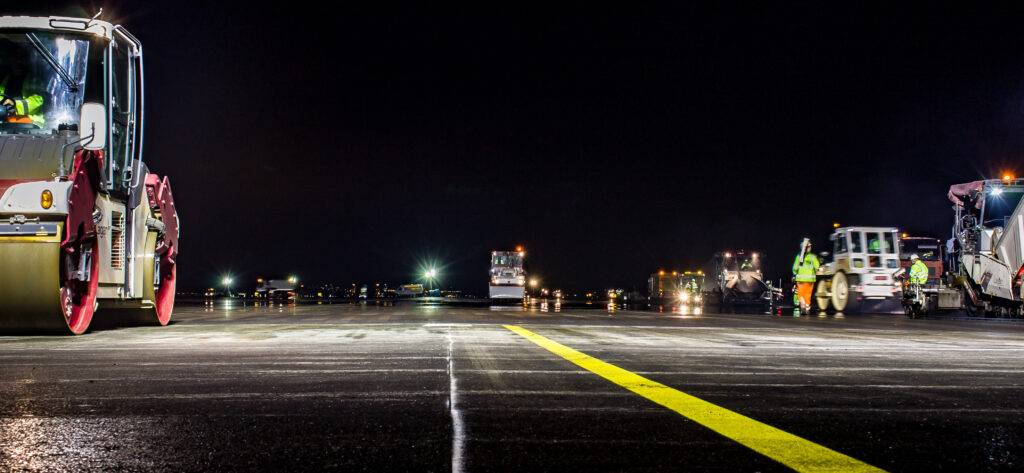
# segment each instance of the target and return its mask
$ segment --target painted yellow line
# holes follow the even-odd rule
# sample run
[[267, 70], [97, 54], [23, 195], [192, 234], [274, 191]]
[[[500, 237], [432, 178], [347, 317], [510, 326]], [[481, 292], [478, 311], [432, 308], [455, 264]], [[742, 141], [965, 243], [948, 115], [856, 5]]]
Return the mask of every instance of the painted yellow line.
[[597, 359], [514, 325], [503, 326], [540, 346], [584, 368], [673, 411], [786, 466], [800, 472], [880, 472], [884, 471], [843, 454], [677, 390]]

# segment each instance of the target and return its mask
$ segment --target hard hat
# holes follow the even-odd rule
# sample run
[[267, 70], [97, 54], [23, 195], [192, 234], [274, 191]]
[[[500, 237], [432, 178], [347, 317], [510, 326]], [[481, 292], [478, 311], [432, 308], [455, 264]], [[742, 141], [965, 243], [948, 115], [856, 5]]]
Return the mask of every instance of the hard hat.
[[919, 255], [915, 254], [912, 254], [910, 257], [911, 260], [915, 260], [919, 259]]

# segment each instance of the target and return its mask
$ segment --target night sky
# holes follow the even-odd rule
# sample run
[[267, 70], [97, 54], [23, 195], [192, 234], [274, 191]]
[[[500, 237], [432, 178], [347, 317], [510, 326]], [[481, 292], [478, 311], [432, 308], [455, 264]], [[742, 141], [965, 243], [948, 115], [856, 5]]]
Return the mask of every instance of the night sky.
[[525, 245], [528, 270], [547, 286], [571, 289], [644, 288], [647, 275], [658, 269], [691, 269], [706, 265], [715, 251], [732, 247], [766, 252], [769, 276], [786, 277], [802, 236], [810, 236], [823, 250], [833, 224], [898, 226], [913, 234], [948, 237], [953, 215], [945, 196], [948, 185], [1024, 169], [1024, 57], [1022, 8], [904, 6], [821, 3], [798, 6], [605, 6], [560, 2], [534, 7], [514, 2], [458, 9], [429, 5], [315, 6], [292, 2], [237, 7], [225, 2], [146, 2], [87, 3], [51, 13], [89, 15], [104, 4], [106, 21], [123, 24], [143, 42], [146, 71], [145, 159], [153, 172], [170, 175], [182, 224], [179, 288], [203, 288], [231, 273], [245, 288], [258, 278], [297, 275], [305, 282], [414, 282], [421, 264], [432, 260], [441, 268], [441, 284], [485, 295], [488, 252]]

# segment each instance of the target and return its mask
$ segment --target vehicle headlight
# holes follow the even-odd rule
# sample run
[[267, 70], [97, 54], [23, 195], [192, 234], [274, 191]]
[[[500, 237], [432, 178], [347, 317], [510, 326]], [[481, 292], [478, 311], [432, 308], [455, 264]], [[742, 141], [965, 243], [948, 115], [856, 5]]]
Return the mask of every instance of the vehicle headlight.
[[696, 302], [700, 302], [701, 300], [701, 296], [698, 295], [694, 297], [694, 301]]
[[689, 294], [685, 292], [682, 292], [679, 297], [681, 301], [687, 301], [689, 297]]
[[51, 191], [47, 189], [42, 191], [40, 198], [40, 202], [43, 209], [49, 209], [53, 204], [53, 196]]

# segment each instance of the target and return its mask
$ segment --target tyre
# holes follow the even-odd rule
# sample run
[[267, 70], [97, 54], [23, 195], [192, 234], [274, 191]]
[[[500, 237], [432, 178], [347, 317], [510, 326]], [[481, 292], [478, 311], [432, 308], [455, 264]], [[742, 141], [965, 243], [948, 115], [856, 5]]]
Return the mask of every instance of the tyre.
[[820, 311], [827, 311], [830, 307], [832, 303], [832, 297], [829, 286], [829, 279], [819, 279], [816, 284], [814, 293], [817, 306]]
[[856, 279], [847, 276], [846, 273], [838, 272], [832, 277], [832, 303], [833, 307], [837, 312], [852, 313], [856, 311], [859, 307], [859, 302], [855, 293], [850, 290], [851, 286], [856, 283]]
[[[76, 251], [64, 255], [64, 280], [60, 288], [60, 297], [61, 307], [68, 331], [72, 334], [77, 335], [84, 333], [88, 329], [97, 305], [97, 299], [99, 275], [98, 264], [99, 259], [94, 242], [77, 246]], [[87, 271], [79, 278], [73, 278], [71, 274], [77, 271]]]

